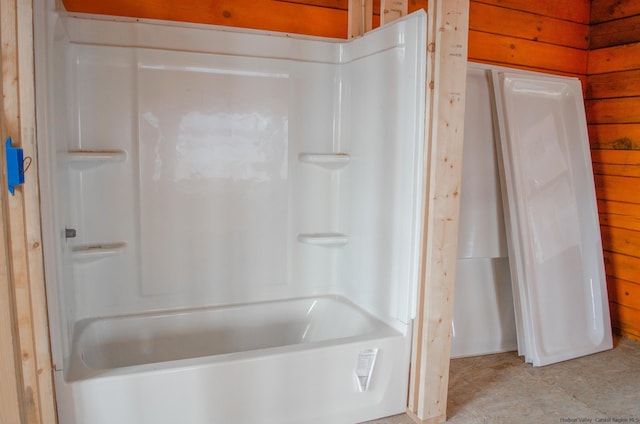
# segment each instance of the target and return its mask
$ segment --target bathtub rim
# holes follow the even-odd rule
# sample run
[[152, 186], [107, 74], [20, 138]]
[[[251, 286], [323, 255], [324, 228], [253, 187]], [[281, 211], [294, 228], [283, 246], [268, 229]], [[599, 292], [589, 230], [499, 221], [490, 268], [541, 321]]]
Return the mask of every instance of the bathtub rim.
[[[230, 304], [191, 308], [182, 308], [170, 310], [146, 311], [142, 313], [134, 313], [111, 316], [86, 318], [77, 322], [74, 328], [71, 352], [65, 367], [62, 371], [64, 380], [69, 383], [97, 378], [119, 377], [131, 374], [141, 374], [162, 372], [178, 372], [185, 369], [195, 368], [231, 362], [239, 362], [315, 349], [327, 349], [339, 345], [354, 344], [369, 340], [396, 338], [405, 338], [409, 333], [410, 325], [406, 325], [406, 331], [400, 331], [353, 302], [343, 296], [335, 294], [319, 295]], [[195, 312], [204, 312], [225, 309], [231, 309], [295, 301], [310, 301], [324, 299], [337, 302], [361, 314], [375, 326], [374, 330], [362, 334], [301, 343], [286, 344], [281, 346], [261, 348], [243, 351], [201, 356], [117, 367], [100, 369], [90, 367], [81, 356], [79, 345], [83, 333], [90, 324], [99, 321], [129, 319], [139, 317], [147, 317], [189, 314]]]

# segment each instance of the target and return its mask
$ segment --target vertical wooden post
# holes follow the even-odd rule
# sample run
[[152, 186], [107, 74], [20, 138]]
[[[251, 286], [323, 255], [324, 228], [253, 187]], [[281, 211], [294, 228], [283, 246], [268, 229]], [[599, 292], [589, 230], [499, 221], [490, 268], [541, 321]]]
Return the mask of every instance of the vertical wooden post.
[[428, 21], [427, 48], [430, 59], [427, 71], [428, 88], [426, 138], [428, 143], [427, 156], [428, 166], [422, 276], [418, 297], [418, 312], [415, 322], [408, 413], [417, 423], [440, 423], [446, 421], [446, 413], [451, 343], [451, 330], [457, 249], [458, 225], [465, 101], [469, 0], [430, 0], [428, 6]]
[[[0, 423], [22, 423], [22, 394], [19, 388], [20, 375], [18, 366], [19, 360], [15, 347], [17, 340], [17, 335], [15, 330], [13, 294], [9, 270], [11, 265], [10, 244], [7, 232], [8, 224], [7, 179], [4, 171], [0, 173], [0, 217], [0, 376]], [[3, 164], [5, 160], [4, 145], [0, 157]]]
[[[0, 421], [25, 424], [56, 423], [56, 416], [53, 392], [52, 371], [47, 320], [40, 219], [37, 155], [36, 147], [33, 25], [33, 1], [15, 0], [0, 0], [2, 67], [1, 135], [4, 149], [4, 141], [8, 136], [12, 137], [14, 146], [23, 148], [25, 158], [31, 158], [31, 164], [25, 175], [26, 184], [15, 188], [15, 195], [9, 195], [4, 176], [0, 181], [4, 183], [0, 188], [0, 207], [2, 207], [0, 260], [3, 292], [0, 296], [9, 295], [9, 300], [3, 299], [3, 303], [9, 303], [10, 307], [2, 312], [3, 328], [8, 321], [12, 327], [11, 335], [3, 333], [0, 344], [13, 347], [15, 361], [13, 365], [6, 363], [2, 378], [11, 380], [16, 392], [11, 401], [19, 411], [20, 419], [2, 417]], [[5, 175], [4, 162], [0, 166]]]
[[353, 38], [361, 36], [372, 29], [373, 23], [373, 0], [348, 0], [348, 38]]
[[380, 0], [380, 26], [391, 22], [401, 17], [406, 15], [408, 12], [408, 0]]

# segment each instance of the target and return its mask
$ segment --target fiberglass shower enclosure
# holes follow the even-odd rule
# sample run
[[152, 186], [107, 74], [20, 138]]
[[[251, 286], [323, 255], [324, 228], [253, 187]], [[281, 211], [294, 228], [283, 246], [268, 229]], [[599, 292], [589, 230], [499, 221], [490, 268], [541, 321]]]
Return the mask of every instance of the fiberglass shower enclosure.
[[426, 15], [420, 11], [352, 42], [196, 25], [65, 16], [41, 5], [37, 28], [38, 92], [43, 184], [47, 277], [57, 397], [61, 423], [263, 422], [284, 423], [358, 422], [405, 411], [411, 332], [418, 275], [422, 210]]

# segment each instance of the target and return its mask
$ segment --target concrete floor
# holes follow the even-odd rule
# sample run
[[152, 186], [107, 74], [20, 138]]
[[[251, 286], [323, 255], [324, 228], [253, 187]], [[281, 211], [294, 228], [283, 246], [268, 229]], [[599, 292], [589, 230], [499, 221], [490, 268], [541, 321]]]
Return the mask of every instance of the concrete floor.
[[[548, 366], [535, 368], [525, 363], [515, 352], [457, 359], [451, 361], [447, 422], [457, 424], [550, 423], [587, 422], [640, 423], [640, 343], [624, 338], [615, 338], [613, 350]], [[398, 415], [373, 421], [366, 424], [414, 424], [407, 415]]]

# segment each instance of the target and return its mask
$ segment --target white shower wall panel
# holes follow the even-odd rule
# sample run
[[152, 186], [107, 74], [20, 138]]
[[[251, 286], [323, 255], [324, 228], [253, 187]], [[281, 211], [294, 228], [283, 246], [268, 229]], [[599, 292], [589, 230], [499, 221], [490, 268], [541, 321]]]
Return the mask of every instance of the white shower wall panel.
[[[131, 64], [134, 59], [134, 52], [127, 48], [68, 44], [68, 78], [67, 99], [70, 117], [66, 136], [56, 140], [60, 147], [59, 154], [72, 151], [87, 152], [108, 150], [126, 152], [119, 160], [92, 161], [76, 160], [68, 153], [66, 162], [70, 175], [70, 192], [68, 201], [72, 209], [65, 226], [76, 229], [76, 237], [66, 239], [66, 248], [70, 250], [75, 310], [78, 317], [90, 316], [96, 313], [105, 314], [137, 304], [138, 289], [135, 283], [138, 279], [137, 196], [137, 170], [134, 164], [138, 159], [134, 146], [136, 133], [134, 101], [135, 81]], [[121, 242], [125, 245], [121, 252], [107, 258], [95, 260], [73, 252], [83, 247], [96, 246], [115, 241]]]
[[69, 135], [56, 137], [58, 158], [68, 158], [70, 213], [62, 219], [65, 227], [77, 229], [77, 236], [64, 241], [71, 271], [62, 276], [69, 324], [81, 319], [153, 310], [203, 306], [339, 293], [386, 320], [408, 323], [413, 313], [420, 237], [423, 137], [425, 64], [421, 54], [426, 32], [424, 25], [397, 23], [398, 30], [373, 32], [367, 42], [278, 37], [262, 33], [218, 31], [213, 38], [208, 30], [165, 27], [153, 33], [153, 25], [66, 18], [68, 60], [65, 65], [66, 86], [61, 95], [70, 116], [53, 112]]
[[142, 287], [144, 295], [187, 292], [205, 292], [214, 287], [218, 298], [242, 299], [247, 291], [261, 286], [288, 284], [288, 253], [291, 241], [289, 200], [290, 193], [288, 120], [297, 118], [289, 110], [290, 98], [290, 66], [261, 59], [199, 56], [178, 52], [141, 51], [138, 55], [138, 101], [140, 165], [140, 204]]
[[451, 355], [457, 357], [516, 350], [517, 341], [505, 227], [494, 135], [493, 94], [491, 90], [490, 75], [485, 65], [469, 63], [467, 69], [465, 125], [462, 178], [460, 193], [460, 211], [456, 273], [456, 282]]
[[[418, 273], [418, 258], [410, 252], [419, 250], [420, 233], [415, 231], [420, 226], [422, 197], [421, 186], [424, 171], [420, 165], [424, 147], [419, 141], [423, 133], [424, 99], [421, 95], [424, 85], [425, 64], [417, 59], [419, 55], [416, 51], [427, 42], [423, 39], [416, 45], [399, 44], [376, 55], [369, 55], [353, 61], [347, 71], [345, 94], [346, 115], [343, 146], [351, 155], [351, 163], [342, 173], [343, 182], [340, 186], [340, 210], [341, 222], [350, 239], [344, 254], [340, 256], [341, 287], [348, 297], [370, 307], [379, 316], [395, 319], [408, 323], [413, 314]], [[420, 38], [415, 33], [408, 33], [407, 39]], [[406, 140], [417, 140], [413, 144]]]
[[332, 194], [335, 182], [321, 170], [304, 170], [297, 157], [303, 151], [332, 151], [335, 133], [334, 88], [339, 78], [335, 64], [313, 64], [263, 58], [97, 46], [75, 45], [76, 102], [78, 143], [70, 149], [125, 151], [125, 160], [71, 172], [77, 200], [73, 223], [79, 229], [75, 243], [93, 244], [116, 239], [126, 244], [120, 255], [75, 266], [75, 281], [84, 281], [75, 293], [79, 318], [103, 314], [122, 313], [141, 309], [192, 305], [244, 301], [252, 297], [281, 296], [286, 286], [305, 284], [304, 288], [286, 287], [287, 295], [309, 294], [307, 288], [326, 291], [332, 275], [335, 251], [296, 249], [294, 234], [328, 229], [334, 225], [337, 198]]
[[518, 72], [497, 69], [493, 74], [499, 120], [502, 175], [509, 208], [507, 223], [513, 238], [509, 248], [509, 255], [516, 273], [511, 276], [517, 283], [517, 293], [523, 318], [518, 324], [520, 332], [525, 333], [525, 357], [535, 365], [544, 365], [609, 349], [612, 344], [605, 275], [595, 193], [581, 85], [578, 79]]
[[469, 62], [467, 72], [464, 148], [460, 204], [460, 217], [458, 239], [458, 259], [471, 258], [504, 258], [508, 255], [497, 162], [494, 134], [493, 96], [486, 67]]

